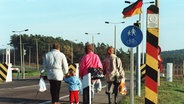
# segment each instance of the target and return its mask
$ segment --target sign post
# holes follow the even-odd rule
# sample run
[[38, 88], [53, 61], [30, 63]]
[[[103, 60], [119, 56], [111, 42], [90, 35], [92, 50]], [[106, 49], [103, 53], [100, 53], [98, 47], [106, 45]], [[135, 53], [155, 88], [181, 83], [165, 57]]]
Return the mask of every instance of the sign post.
[[83, 104], [91, 104], [92, 103], [91, 100], [91, 73], [88, 73], [88, 74], [84, 76], [82, 81], [83, 91]]
[[124, 45], [127, 45], [125, 46], [130, 47], [130, 104], [134, 104], [134, 72], [133, 74], [134, 70], [134, 60], [133, 47], [137, 47], [141, 42], [143, 38], [142, 32], [138, 27], [134, 26], [130, 26], [126, 27], [122, 32], [121, 35], [121, 39]]

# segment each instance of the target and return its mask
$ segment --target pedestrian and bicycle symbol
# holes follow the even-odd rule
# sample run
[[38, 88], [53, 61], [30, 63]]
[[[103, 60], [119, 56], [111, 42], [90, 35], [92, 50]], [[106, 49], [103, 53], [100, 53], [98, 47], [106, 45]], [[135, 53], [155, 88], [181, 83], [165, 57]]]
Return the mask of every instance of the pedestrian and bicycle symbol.
[[121, 39], [124, 45], [126, 45], [128, 47], [134, 47], [138, 46], [141, 42], [143, 38], [142, 32], [138, 27], [134, 26], [127, 26], [121, 33]]

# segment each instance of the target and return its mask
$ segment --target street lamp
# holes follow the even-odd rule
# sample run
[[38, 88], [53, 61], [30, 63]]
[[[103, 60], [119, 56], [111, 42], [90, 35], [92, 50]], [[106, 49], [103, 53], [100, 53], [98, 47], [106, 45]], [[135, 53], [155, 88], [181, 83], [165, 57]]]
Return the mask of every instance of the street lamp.
[[111, 22], [105, 21], [106, 24], [114, 24], [114, 45], [115, 55], [116, 53], [116, 25], [118, 24], [122, 24], [126, 22]]
[[25, 44], [28, 44], [26, 43], [22, 43], [23, 48], [22, 46], [23, 54], [22, 53], [23, 58], [22, 61], [23, 59], [23, 71], [24, 75], [23, 73], [23, 78], [25, 78], [25, 60], [26, 50], [24, 48]]
[[[16, 31], [11, 31], [14, 33], [18, 33], [19, 34], [20, 42], [20, 68], [22, 72], [22, 45], [21, 34], [20, 33], [27, 31], [29, 31], [29, 29], [24, 29], [26, 30]], [[24, 76], [25, 73], [22, 73], [22, 78], [25, 79]]]
[[87, 35], [91, 34], [92, 35], [92, 39], [93, 49], [94, 47], [94, 35], [100, 35], [100, 33], [84, 33]]

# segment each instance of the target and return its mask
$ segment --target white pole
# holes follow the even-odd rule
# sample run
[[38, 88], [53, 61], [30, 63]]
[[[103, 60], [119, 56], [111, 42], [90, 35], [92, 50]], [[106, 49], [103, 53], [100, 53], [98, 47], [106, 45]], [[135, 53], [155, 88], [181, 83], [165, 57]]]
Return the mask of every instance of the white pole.
[[6, 48], [6, 59], [5, 63], [8, 64], [10, 64], [10, 49], [8, 48]]
[[91, 104], [92, 103], [91, 100], [91, 96], [92, 98], [91, 93], [91, 73], [86, 74], [88, 75], [83, 76], [82, 82], [83, 92], [83, 103], [86, 104]]
[[130, 104], [134, 104], [134, 59], [133, 48], [130, 48]]
[[166, 75], [166, 79], [168, 82], [172, 82], [173, 80], [173, 63], [167, 63]]
[[[141, 96], [141, 73], [140, 64], [141, 60], [140, 49], [140, 45], [138, 45], [137, 48], [137, 66], [136, 64], [137, 68], [136, 67], [137, 71], [137, 79], [136, 83], [137, 87], [136, 85], [137, 91], [137, 96]], [[141, 14], [139, 14], [139, 18], [138, 25], [140, 23], [141, 19]], [[141, 29], [141, 26], [138, 27]]]
[[137, 59], [136, 72], [137, 79], [136, 84], [136, 90], [137, 96], [141, 96], [141, 76], [140, 63], [141, 59], [140, 61], [140, 55], [141, 57], [140, 52], [140, 45], [138, 45], [136, 49], [137, 49]]

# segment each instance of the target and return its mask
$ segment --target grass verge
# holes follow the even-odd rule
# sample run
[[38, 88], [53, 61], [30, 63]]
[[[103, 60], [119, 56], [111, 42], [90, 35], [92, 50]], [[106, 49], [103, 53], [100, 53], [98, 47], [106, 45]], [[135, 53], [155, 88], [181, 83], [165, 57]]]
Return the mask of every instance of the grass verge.
[[[165, 78], [161, 78], [160, 86], [158, 86], [158, 104], [184, 104], [184, 79], [173, 79], [173, 82], [167, 82]], [[145, 104], [145, 87], [143, 84], [141, 92], [141, 97], [139, 97], [135, 95], [134, 98], [134, 103], [137, 104]], [[130, 97], [128, 93], [126, 96], [124, 96], [121, 102], [121, 104], [130, 104]]]
[[[38, 70], [29, 69], [25, 71], [25, 74], [26, 78], [33, 78], [38, 77], [38, 79], [40, 75], [40, 71]], [[15, 78], [18, 76], [18, 72], [16, 71], [12, 71], [12, 77]], [[20, 78], [22, 78], [22, 73], [20, 71]]]

